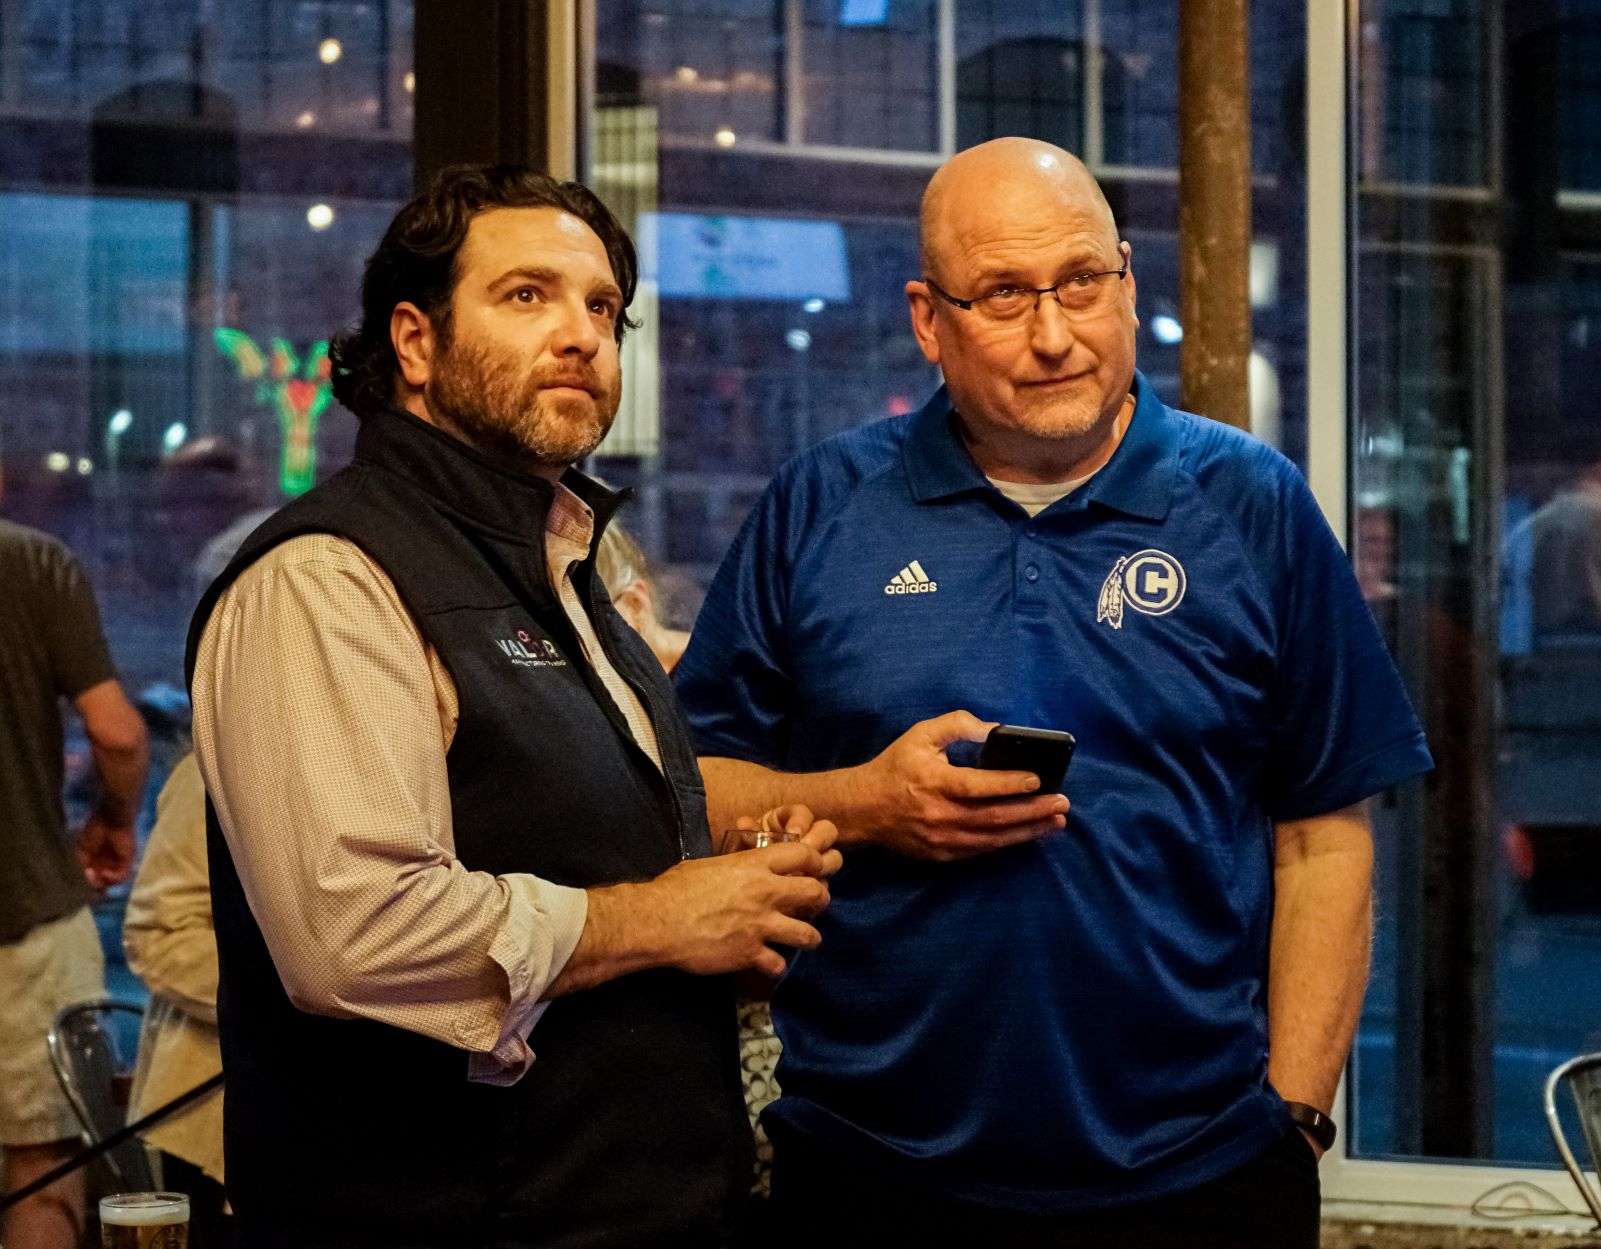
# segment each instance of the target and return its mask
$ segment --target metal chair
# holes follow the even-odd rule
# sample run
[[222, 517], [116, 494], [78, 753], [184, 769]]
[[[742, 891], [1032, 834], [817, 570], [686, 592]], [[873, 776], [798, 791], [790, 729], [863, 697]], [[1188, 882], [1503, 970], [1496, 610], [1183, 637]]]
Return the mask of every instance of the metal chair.
[[1558, 1152], [1597, 1223], [1601, 1226], [1601, 1193], [1589, 1182], [1571, 1150], [1561, 1126], [1556, 1104], [1556, 1091], [1565, 1080], [1575, 1101], [1581, 1126], [1589, 1147], [1591, 1159], [1601, 1179], [1601, 1052], [1576, 1057], [1556, 1067], [1547, 1078], [1544, 1088], [1544, 1112]]
[[[46, 1038], [50, 1059], [60, 1086], [78, 1119], [84, 1144], [92, 1146], [124, 1126], [128, 1091], [136, 1046], [120, 1039], [110, 1017], [120, 1014], [142, 1021], [144, 1011], [138, 1005], [109, 999], [76, 1004], [59, 1012]], [[103, 1155], [94, 1165], [112, 1185], [108, 1191], [148, 1191], [156, 1187], [146, 1149], [138, 1139], [130, 1139]]]

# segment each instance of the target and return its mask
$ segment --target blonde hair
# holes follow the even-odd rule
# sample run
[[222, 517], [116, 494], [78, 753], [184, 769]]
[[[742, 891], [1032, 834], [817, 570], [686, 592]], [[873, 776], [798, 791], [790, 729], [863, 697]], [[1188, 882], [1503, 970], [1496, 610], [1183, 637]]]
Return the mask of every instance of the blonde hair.
[[636, 581], [649, 579], [648, 562], [639, 546], [620, 524], [613, 523], [605, 529], [597, 546], [595, 558], [595, 570], [612, 599]]

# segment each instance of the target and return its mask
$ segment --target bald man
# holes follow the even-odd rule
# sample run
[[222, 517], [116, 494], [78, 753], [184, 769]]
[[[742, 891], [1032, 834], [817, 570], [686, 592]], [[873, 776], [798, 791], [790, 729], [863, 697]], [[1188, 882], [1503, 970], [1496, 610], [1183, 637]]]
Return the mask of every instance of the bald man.
[[[1072, 155], [1040, 142], [1004, 138], [956, 155], [930, 181], [921, 216], [923, 274], [905, 285], [914, 333], [946, 383], [918, 413], [857, 428], [802, 455], [779, 472], [721, 567], [678, 673], [716, 823], [743, 811], [800, 801], [836, 820], [846, 850], [818, 947], [796, 956], [771, 1003], [785, 1051], [766, 1124], [774, 1143], [777, 1224], [799, 1241], [837, 1233], [846, 1209], [854, 1231], [890, 1244], [1311, 1247], [1319, 1236], [1317, 1158], [1332, 1138], [1328, 1117], [1367, 976], [1371, 840], [1362, 800], [1431, 766], [1422, 734], [1340, 549], [1296, 469], [1270, 448], [1226, 426], [1168, 408], [1135, 368], [1136, 290], [1131, 253], [1096, 182]], [[997, 721], [1072, 732], [1079, 746], [1062, 792], [1041, 792], [1035, 774], [964, 767]]]

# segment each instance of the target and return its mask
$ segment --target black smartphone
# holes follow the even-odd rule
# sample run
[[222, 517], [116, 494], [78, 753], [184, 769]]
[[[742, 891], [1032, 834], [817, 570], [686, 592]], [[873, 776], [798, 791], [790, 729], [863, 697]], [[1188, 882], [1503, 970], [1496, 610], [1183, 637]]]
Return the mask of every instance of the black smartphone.
[[1060, 792], [1076, 743], [1072, 734], [1063, 731], [1002, 724], [991, 730], [981, 748], [978, 761], [980, 769], [1033, 772], [1040, 778], [1040, 793]]

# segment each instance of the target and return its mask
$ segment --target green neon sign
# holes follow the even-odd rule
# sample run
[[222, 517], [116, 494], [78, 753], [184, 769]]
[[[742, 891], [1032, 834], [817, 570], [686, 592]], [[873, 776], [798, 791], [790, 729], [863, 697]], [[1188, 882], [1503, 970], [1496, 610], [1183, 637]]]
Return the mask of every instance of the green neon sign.
[[316, 435], [319, 420], [332, 398], [327, 340], [319, 340], [310, 345], [302, 358], [287, 340], [273, 337], [265, 353], [246, 332], [223, 326], [213, 332], [218, 349], [233, 362], [241, 380], [255, 383], [254, 401], [276, 412], [281, 433], [280, 488], [290, 498], [305, 492], [315, 483]]

